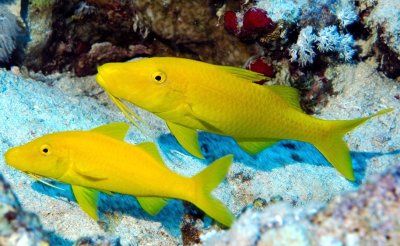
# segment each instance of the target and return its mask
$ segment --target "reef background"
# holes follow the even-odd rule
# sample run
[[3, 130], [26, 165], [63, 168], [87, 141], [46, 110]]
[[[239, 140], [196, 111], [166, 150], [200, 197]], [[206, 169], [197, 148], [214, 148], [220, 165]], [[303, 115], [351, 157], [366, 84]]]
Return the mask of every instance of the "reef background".
[[[246, 154], [230, 138], [200, 133], [201, 146], [207, 160], [202, 162], [186, 153], [169, 133], [163, 122], [148, 113], [133, 107], [152, 128], [152, 137], [146, 137], [132, 127], [127, 141], [137, 143], [147, 140], [156, 141], [164, 159], [171, 169], [189, 176], [196, 174], [212, 161], [228, 153], [235, 154], [235, 160], [225, 182], [214, 192], [240, 218], [230, 231], [225, 231], [189, 204], [174, 200], [155, 217], [146, 216], [133, 197], [102, 195], [100, 209], [101, 223], [94, 222], [78, 207], [67, 185], [54, 183], [65, 191], [44, 186], [0, 161], [0, 171], [6, 180], [0, 211], [3, 216], [0, 225], [0, 241], [12, 245], [17, 242], [48, 242], [59, 245], [131, 245], [174, 245], [179, 244], [238, 245], [268, 245], [272, 242], [286, 243], [336, 245], [399, 244], [399, 212], [400, 131], [398, 122], [400, 103], [400, 34], [400, 7], [398, 1], [190, 1], [72, 1], [0, 1], [0, 60], [5, 68], [0, 71], [1, 144], [0, 153], [4, 153], [7, 149], [51, 132], [78, 129], [89, 129], [111, 121], [125, 121], [124, 117], [97, 85], [93, 76], [97, 65], [113, 61], [122, 61], [145, 56], [181, 56], [217, 64], [241, 66], [267, 74], [272, 79], [259, 84], [281, 84], [294, 86], [302, 91], [302, 106], [308, 112], [325, 119], [350, 119], [369, 115], [383, 108], [394, 107], [396, 112], [371, 120], [345, 137], [351, 151], [357, 182], [349, 182], [337, 173], [312, 145], [293, 141], [284, 141], [253, 157]], [[266, 26], [259, 27], [251, 24], [252, 17]], [[7, 181], [15, 195], [11, 195]]]

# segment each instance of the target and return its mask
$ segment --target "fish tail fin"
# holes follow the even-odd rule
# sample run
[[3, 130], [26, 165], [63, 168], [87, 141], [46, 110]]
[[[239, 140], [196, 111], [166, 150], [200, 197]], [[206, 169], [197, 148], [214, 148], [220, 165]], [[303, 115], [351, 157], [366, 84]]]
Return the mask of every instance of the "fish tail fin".
[[192, 178], [194, 181], [197, 188], [197, 192], [194, 195], [192, 202], [194, 204], [212, 218], [225, 226], [230, 227], [234, 220], [234, 216], [225, 205], [211, 194], [212, 190], [214, 189], [222, 182], [226, 175], [232, 162], [233, 156], [231, 155], [227, 155], [215, 161], [211, 164], [208, 167]]
[[348, 132], [359, 126], [375, 116], [381, 115], [392, 111], [394, 109], [386, 109], [380, 111], [375, 114], [368, 117], [351, 120], [343, 120], [329, 121], [329, 124], [333, 125], [327, 139], [323, 139], [313, 144], [337, 170], [339, 172], [347, 179], [353, 181], [355, 180], [350, 153], [349, 149], [346, 143], [343, 139], [344, 135]]

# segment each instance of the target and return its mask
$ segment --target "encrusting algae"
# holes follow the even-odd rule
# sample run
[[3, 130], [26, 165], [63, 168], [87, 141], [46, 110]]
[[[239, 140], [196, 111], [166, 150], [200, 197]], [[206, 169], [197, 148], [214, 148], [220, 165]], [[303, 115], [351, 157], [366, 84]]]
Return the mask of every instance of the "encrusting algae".
[[40, 137], [24, 145], [9, 149], [5, 154], [5, 160], [7, 164], [36, 178], [41, 177], [53, 179], [71, 185], [75, 198], [83, 210], [91, 217], [96, 220], [98, 219], [97, 206], [99, 192], [125, 194], [135, 196], [143, 209], [151, 215], [156, 215], [167, 203], [169, 198], [175, 198], [191, 202], [221, 224], [229, 227], [234, 222], [234, 216], [223, 203], [211, 195], [211, 191], [224, 179], [232, 162], [232, 155], [228, 155], [217, 160], [198, 174], [191, 178], [180, 175], [171, 171], [164, 163], [154, 143], [147, 142], [135, 145], [129, 144], [123, 141], [130, 126], [125, 123], [112, 123], [87, 131], [71, 131], [54, 133]]
[[262, 86], [252, 83], [265, 79], [263, 75], [244, 69], [232, 67], [214, 65], [188, 59], [167, 57], [154, 57], [123, 63], [109, 63], [98, 67], [97, 81], [101, 85], [127, 117], [136, 125], [134, 118], [139, 119], [121, 100], [125, 100], [153, 113], [165, 120], [171, 132], [188, 152], [197, 157], [203, 158], [198, 142], [197, 130], [200, 130], [233, 137], [244, 150], [251, 154], [255, 154], [281, 140], [287, 139], [307, 142], [313, 144], [338, 171], [349, 180], [355, 180], [349, 149], [343, 139], [345, 134], [373, 117], [392, 111], [392, 109], [385, 109], [369, 117], [350, 120], [322, 120], [306, 114], [301, 110], [298, 91], [292, 87], [275, 85], [271, 86]]

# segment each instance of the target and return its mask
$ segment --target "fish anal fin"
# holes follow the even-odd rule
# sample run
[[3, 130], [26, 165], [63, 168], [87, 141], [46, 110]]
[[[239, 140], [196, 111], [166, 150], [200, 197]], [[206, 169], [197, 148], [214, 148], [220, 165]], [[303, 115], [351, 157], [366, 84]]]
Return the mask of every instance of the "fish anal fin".
[[161, 157], [157, 148], [155, 144], [151, 142], [145, 142], [141, 143], [136, 145], [136, 146], [142, 149], [152, 156], [153, 157], [157, 159], [161, 164], [164, 164], [164, 162]]
[[97, 204], [99, 196], [99, 191], [93, 189], [80, 186], [72, 185], [72, 190], [74, 195], [77, 202], [84, 212], [85, 212], [92, 218], [97, 221], [98, 220], [97, 209]]
[[227, 72], [235, 76], [252, 82], [256, 82], [262, 80], [269, 80], [270, 78], [265, 76], [262, 74], [249, 70], [242, 68], [235, 67], [229, 66], [218, 66], [218, 67]]
[[129, 124], [122, 122], [115, 122], [113, 123], [112, 123], [100, 126], [91, 130], [91, 131], [95, 132], [114, 138], [118, 140], [124, 140], [125, 137], [129, 129]]
[[166, 206], [169, 200], [165, 198], [153, 197], [136, 197], [137, 200], [141, 207], [149, 214], [153, 216], [157, 215], [160, 211], [162, 208]]
[[258, 141], [254, 141], [244, 140], [246, 141], [240, 140], [236, 140], [239, 146], [248, 153], [252, 155], [254, 155], [267, 148], [273, 145], [279, 141], [280, 140], [276, 140], [272, 139], [270, 140]]
[[181, 145], [184, 148], [191, 154], [196, 157], [204, 160], [204, 156], [202, 155], [198, 140], [198, 135], [196, 130], [185, 127], [171, 122], [166, 122], [168, 127], [177, 140]]
[[267, 88], [272, 91], [283, 99], [293, 108], [299, 111], [303, 112], [303, 111], [300, 105], [300, 98], [299, 91], [293, 87], [280, 85], [272, 85], [268, 86], [264, 86]]

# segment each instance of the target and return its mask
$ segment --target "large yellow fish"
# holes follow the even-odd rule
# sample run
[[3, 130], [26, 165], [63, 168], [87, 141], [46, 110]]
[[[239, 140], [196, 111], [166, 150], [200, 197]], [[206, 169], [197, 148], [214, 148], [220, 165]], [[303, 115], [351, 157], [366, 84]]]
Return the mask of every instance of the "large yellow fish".
[[202, 158], [201, 152], [198, 142], [196, 130], [202, 130], [214, 133], [233, 137], [241, 147], [249, 153], [255, 154], [280, 140], [287, 139], [302, 141], [313, 144], [337, 170], [349, 180], [355, 180], [349, 150], [346, 144], [342, 139], [344, 134], [363, 123], [372, 117], [391, 111], [391, 109], [383, 110], [369, 117], [350, 120], [321, 120], [308, 115], [303, 112], [299, 104], [299, 94], [296, 89], [286, 86], [261, 86], [252, 82], [266, 79], [262, 75], [248, 70], [232, 67], [214, 65], [187, 59], [163, 57], [165, 58], [150, 58], [124, 63], [109, 63], [98, 67], [97, 81], [111, 97], [117, 105], [132, 122], [136, 116], [121, 100], [125, 100], [151, 112], [165, 120], [172, 133], [186, 150], [195, 156]]
[[10, 149], [5, 154], [5, 159], [7, 164], [31, 175], [49, 178], [65, 183], [71, 184], [74, 195], [81, 208], [97, 221], [97, 203], [99, 191], [114, 192], [136, 196], [139, 203], [145, 211], [152, 215], [157, 214], [167, 203], [167, 198], [176, 198], [188, 201], [194, 204], [215, 220], [226, 226], [230, 226], [235, 218], [230, 211], [218, 200], [211, 195], [211, 191], [224, 179], [232, 161], [232, 155], [225, 156], [217, 160], [208, 167], [198, 174], [191, 178], [185, 177], [171, 171], [163, 162], [155, 145], [149, 142], [133, 145], [127, 143], [123, 141], [129, 126], [124, 123], [113, 123], [87, 131], [72, 131], [50, 134], [36, 139], [24, 145]]

